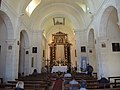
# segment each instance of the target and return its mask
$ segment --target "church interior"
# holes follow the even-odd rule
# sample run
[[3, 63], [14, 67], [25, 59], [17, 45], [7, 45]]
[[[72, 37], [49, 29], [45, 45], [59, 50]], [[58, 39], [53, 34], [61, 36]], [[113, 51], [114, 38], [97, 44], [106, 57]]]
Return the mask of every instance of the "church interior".
[[[0, 90], [14, 90], [15, 86], [18, 81], [23, 81], [24, 83], [25, 90], [74, 90], [68, 88], [72, 85], [64, 85], [65, 76], [64, 76], [69, 70], [71, 74], [75, 76], [77, 81], [80, 83], [82, 79], [86, 80], [87, 84], [86, 88], [91, 90], [104, 90], [102, 89], [108, 90], [120, 90], [120, 69], [119, 71], [120, 65], [120, 0], [0, 0]], [[104, 83], [104, 88], [100, 89], [100, 82], [101, 78], [106, 78], [109, 82], [109, 87], [106, 88]], [[92, 66], [92, 75], [88, 75], [89, 69], [88, 71], [88, 66]], [[34, 70], [37, 70], [38, 75], [32, 75]], [[78, 85], [79, 90], [81, 86]], [[42, 80], [45, 79], [45, 81]]]

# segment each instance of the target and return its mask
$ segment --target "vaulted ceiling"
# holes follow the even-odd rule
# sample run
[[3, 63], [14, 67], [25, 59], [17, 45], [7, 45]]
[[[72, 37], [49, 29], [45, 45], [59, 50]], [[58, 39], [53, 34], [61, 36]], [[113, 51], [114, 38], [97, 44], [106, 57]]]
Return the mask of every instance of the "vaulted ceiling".
[[[94, 14], [105, 1], [106, 0], [41, 0], [40, 3], [34, 10], [30, 16], [28, 16], [26, 12], [26, 8], [32, 0], [3, 0], [3, 2], [10, 6], [15, 12], [18, 16], [21, 16], [21, 18], [25, 24], [29, 27], [31, 27], [31, 30], [39, 30], [39, 29], [43, 30], [43, 31], [46, 36], [54, 32], [56, 32], [56, 30], [60, 31], [60, 30], [69, 34], [73, 33], [75, 29], [77, 29], [84, 30], [89, 24], [92, 18], [91, 19], [91, 14]], [[63, 25], [54, 25], [54, 20], [52, 19], [57, 17], [60, 17], [65, 18], [65, 24]], [[35, 0], [38, 1], [40, 0]], [[68, 31], [65, 31], [66, 30]]]

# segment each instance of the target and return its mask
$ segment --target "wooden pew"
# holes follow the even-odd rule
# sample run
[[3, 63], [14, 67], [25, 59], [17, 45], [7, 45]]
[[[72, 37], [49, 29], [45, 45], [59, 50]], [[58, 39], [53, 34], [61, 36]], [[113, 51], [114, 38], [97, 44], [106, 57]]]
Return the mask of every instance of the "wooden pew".
[[3, 82], [3, 78], [0, 78], [1, 85]]
[[[42, 88], [44, 90], [49, 90], [48, 85], [48, 83], [39, 81], [24, 81], [24, 85], [25, 89], [37, 89]], [[7, 82], [6, 87], [11, 87], [12, 89], [15, 88], [17, 81], [8, 81], [8, 84]]]
[[108, 79], [111, 83], [111, 80], [118, 79], [120, 79], [120, 76], [112, 76], [108, 77]]
[[[110, 80], [110, 86], [111, 84], [113, 88], [120, 87], [120, 76], [111, 76], [113, 77], [108, 77], [109, 82]], [[118, 83], [118, 81], [119, 81], [119, 82]]]

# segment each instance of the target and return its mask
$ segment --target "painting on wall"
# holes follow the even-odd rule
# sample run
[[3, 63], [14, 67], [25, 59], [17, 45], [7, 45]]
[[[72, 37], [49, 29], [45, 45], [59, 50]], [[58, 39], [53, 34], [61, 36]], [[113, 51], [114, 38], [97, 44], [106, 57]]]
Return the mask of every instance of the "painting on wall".
[[86, 47], [85, 46], [81, 46], [81, 52], [86, 52]]
[[117, 52], [120, 51], [120, 43], [112, 43], [112, 50], [113, 52]]
[[32, 53], [37, 53], [37, 47], [32, 47]]
[[54, 17], [53, 20], [54, 25], [65, 25], [65, 18], [63, 17]]

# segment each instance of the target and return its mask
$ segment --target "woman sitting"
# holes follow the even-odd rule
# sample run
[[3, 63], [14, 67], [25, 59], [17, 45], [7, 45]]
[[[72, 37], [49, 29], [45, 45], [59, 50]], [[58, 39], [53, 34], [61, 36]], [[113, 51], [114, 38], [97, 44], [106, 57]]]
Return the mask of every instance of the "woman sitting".
[[16, 88], [13, 90], [24, 90], [24, 82], [22, 81], [18, 81], [16, 85]]

